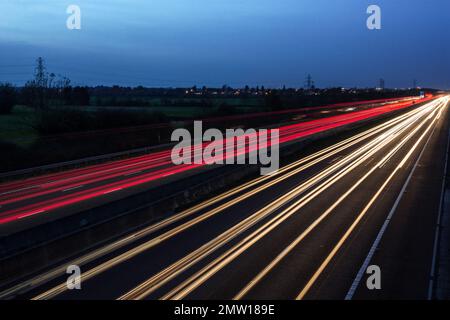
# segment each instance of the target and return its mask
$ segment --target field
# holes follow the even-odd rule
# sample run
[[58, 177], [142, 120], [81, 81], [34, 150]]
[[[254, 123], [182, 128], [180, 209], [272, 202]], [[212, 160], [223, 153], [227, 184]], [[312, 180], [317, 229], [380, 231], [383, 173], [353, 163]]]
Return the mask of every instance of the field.
[[24, 106], [15, 106], [11, 114], [7, 115], [0, 115], [0, 141], [11, 143], [15, 144], [22, 147], [25, 147], [33, 142], [40, 135], [32, 128], [36, 120], [36, 114], [34, 110]]

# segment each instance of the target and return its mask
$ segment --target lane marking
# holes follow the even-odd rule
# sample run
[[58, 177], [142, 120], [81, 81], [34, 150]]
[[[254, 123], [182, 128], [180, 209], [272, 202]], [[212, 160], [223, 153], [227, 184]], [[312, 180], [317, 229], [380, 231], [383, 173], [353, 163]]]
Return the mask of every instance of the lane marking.
[[[225, 199], [266, 180], [272, 177], [267, 176], [262, 178], [258, 178], [243, 185], [235, 188], [178, 214], [132, 235], [76, 260], [74, 264], [82, 264], [88, 262], [121, 246], [130, 242], [130, 239], [140, 238], [177, 221], [189, 215]], [[322, 156], [321, 162], [327, 157], [327, 152], [337, 153], [344, 150], [374, 135], [380, 131], [390, 127], [418, 114], [428, 107], [424, 106], [397, 117], [386, 122], [326, 148], [316, 153], [287, 166], [283, 169], [279, 171], [280, 175], [285, 172], [292, 173], [291, 169], [317, 157]], [[25, 282], [3, 292], [0, 295], [4, 297], [21, 290], [26, 287], [35, 286], [55, 277], [61, 273], [65, 273], [65, 268], [59, 267], [45, 274], [33, 279], [29, 282]], [[135, 250], [132, 254], [128, 254], [121, 259], [114, 259], [114, 262], [110, 263], [109, 267], [128, 259], [153, 246], [147, 242], [148, 246], [140, 248], [142, 250]], [[58, 294], [65, 290], [65, 283], [56, 287], [41, 295], [41, 298], [49, 298]], [[106, 270], [106, 266], [96, 268], [87, 274], [83, 274], [83, 281], [84, 281]], [[212, 213], [196, 222], [201, 222], [213, 214]], [[279, 177], [277, 182], [282, 181], [284, 177]], [[219, 207], [216, 213], [225, 208]], [[234, 201], [231, 205], [240, 201]], [[253, 191], [248, 194], [253, 194]]]
[[352, 284], [344, 300], [351, 300], [353, 297], [362, 279], [365, 272], [371, 261], [392, 218], [403, 196], [418, 165], [435, 130], [435, 126], [433, 129], [418, 157], [399, 194], [394, 204], [389, 213], [369, 251]]
[[[72, 264], [80, 265], [91, 261], [98, 257], [111, 252], [122, 245], [126, 245], [135, 239], [139, 239], [180, 220], [198, 211], [213, 205], [220, 201], [231, 197], [238, 193], [274, 177], [270, 176], [263, 176], [255, 179], [222, 194], [205, 201], [191, 208], [146, 228], [103, 248], [86, 255], [79, 259], [72, 261]], [[293, 168], [300, 166], [306, 167], [322, 161], [336, 153], [340, 152], [349, 148], [357, 143], [369, 138], [385, 128], [391, 126], [402, 121], [408, 117], [417, 113], [421, 110], [419, 109], [393, 119], [382, 125], [375, 127], [335, 144], [286, 166], [279, 171], [279, 175], [286, 174], [273, 181], [261, 186], [246, 193], [247, 197], [238, 197], [238, 200], [228, 201], [229, 206], [233, 205], [262, 189], [266, 188], [286, 179], [298, 170], [302, 171], [301, 167], [292, 171]], [[54, 278], [65, 271], [65, 267], [59, 267], [47, 273], [31, 280], [20, 284], [12, 288], [0, 293], [0, 298], [9, 296], [15, 292], [20, 291], [31, 286], [43, 283]], [[65, 283], [64, 283], [40, 295], [39, 298], [43, 299], [47, 299], [57, 295], [66, 289]], [[227, 206], [223, 206], [208, 212], [206, 216], [195, 218], [191, 225], [194, 225], [223, 210]], [[135, 249], [132, 255], [127, 255], [121, 262], [118, 258], [116, 263], [122, 262], [152, 247], [155, 243], [151, 241], [144, 247]], [[84, 281], [106, 270], [106, 265], [87, 272], [89, 274], [83, 274], [83, 281]], [[171, 232], [171, 236], [177, 233]], [[326, 153], [331, 151], [331, 155]]]
[[117, 188], [107, 191], [103, 192], [103, 195], [109, 194], [114, 192], [122, 190], [122, 188]]
[[22, 216], [18, 217], [18, 219], [23, 219], [33, 215], [38, 214], [45, 212], [45, 210], [38, 210], [40, 211], [35, 211]]
[[[235, 300], [241, 299], [278, 264], [282, 260], [299, 244], [300, 244], [307, 235], [322, 221], [350, 194], [369, 176], [376, 170], [379, 165], [398, 151], [400, 146], [404, 145], [405, 141], [409, 141], [421, 127], [422, 127], [426, 120], [424, 120], [411, 132], [404, 138], [383, 158], [376, 164], [348, 190], [330, 207], [318, 218], [298, 237], [287, 247], [265, 268], [249, 283], [236, 295], [232, 298]], [[389, 136], [393, 138], [394, 135]], [[387, 143], [393, 142], [392, 140]]]
[[[351, 141], [355, 141], [355, 138], [363, 136], [369, 132], [373, 132], [368, 136], [372, 135], [380, 129], [389, 127], [396, 123], [398, 127], [402, 122], [404, 123], [400, 126], [405, 126], [404, 122], [408, 122], [412, 121], [410, 117], [414, 118], [419, 116], [419, 115], [430, 107], [425, 106], [422, 108], [418, 109], [389, 121], [388, 122], [369, 130], [362, 134], [358, 134], [358, 135], [338, 144], [338, 145], [342, 145], [346, 142]], [[127, 252], [127, 254], [112, 261], [101, 266], [96, 267], [87, 274], [83, 274], [83, 280], [91, 277], [102, 271], [106, 268], [111, 267], [116, 264], [124, 261], [131, 257], [137, 255], [141, 251], [145, 250], [155, 244], [153, 243], [146, 243], [141, 247], [137, 248], [131, 252]], [[66, 289], [65, 283], [59, 286], [52, 289], [47, 292], [42, 294], [34, 298], [37, 299], [48, 298], [49, 296], [53, 296]], [[169, 232], [170, 236], [176, 233], [174, 232]], [[333, 149], [337, 147], [335, 146], [327, 149]], [[306, 158], [313, 158], [313, 156], [310, 156]], [[319, 152], [323, 154], [323, 151]], [[212, 214], [210, 211], [208, 214]], [[191, 223], [188, 224], [192, 225]]]
[[[403, 167], [403, 166], [410, 157], [415, 150], [431, 128], [433, 128], [432, 132], [428, 138], [427, 142], [428, 142], [434, 131], [435, 127], [434, 125], [443, 109], [437, 104], [437, 110], [440, 109], [440, 111], [425, 131], [420, 137], [414, 145], [396, 168], [388, 178], [363, 210], [349, 228], [327, 257], [320, 266], [297, 297], [296, 299], [299, 300], [303, 299], [306, 295], [315, 282], [344, 243], [351, 233], [356, 227], [359, 222], [367, 212], [378, 197], [398, 170]], [[426, 119], [431, 119], [434, 114], [436, 110]], [[426, 148], [426, 143], [423, 150]], [[363, 268], [360, 269], [364, 270]]]
[[441, 223], [443, 212], [443, 207], [445, 192], [446, 178], [448, 163], [448, 157], [450, 142], [450, 131], [448, 137], [446, 148], [446, 152], [444, 170], [441, 193], [441, 197], [439, 206], [438, 217], [436, 225], [435, 237], [434, 241], [432, 263], [430, 273], [430, 278], [427, 299], [432, 301], [433, 295], [434, 286], [436, 275], [436, 264], [438, 252], [440, 235]]
[[66, 192], [74, 190], [79, 188], [84, 187], [84, 185], [80, 185], [75, 187], [74, 187], [63, 190], [62, 192]]
[[[315, 191], [313, 191], [295, 203], [254, 232], [214, 261], [164, 296], [160, 299], [173, 299], [177, 300], [185, 297], [199, 286], [255, 243], [288, 218], [316, 196], [340, 178], [336, 176], [330, 180]], [[176, 274], [171, 275], [163, 280], [161, 280], [163, 271], [118, 299], [142, 299], [159, 287], [165, 282], [173, 278]], [[357, 166], [367, 159], [378, 148], [382, 148], [382, 145], [388, 145], [389, 141], [384, 140], [382, 144], [377, 143], [380, 137], [367, 144], [366, 148], [375, 142], [376, 148], [369, 148], [370, 151], [355, 163], [342, 170], [338, 175], [344, 175], [350, 170], [352, 166]], [[404, 131], [416, 121], [422, 117], [413, 120], [409, 119], [409, 123], [402, 125]], [[421, 125], [408, 135], [407, 139], [426, 122], [428, 118], [421, 121]], [[151, 288], [147, 289], [146, 287], [157, 280], [159, 282]], [[172, 265], [167, 270], [171, 270], [176, 267]], [[191, 265], [196, 261], [193, 261], [189, 263]], [[393, 135], [388, 135], [392, 139]], [[185, 269], [190, 266], [184, 266]], [[431, 109], [430, 107], [423, 110]], [[180, 273], [179, 269], [176, 273]], [[188, 257], [182, 258], [187, 259]]]
[[17, 189], [1, 193], [0, 192], [0, 196], [6, 195], [19, 192], [22, 191], [28, 190], [30, 189], [37, 188], [40, 186], [29, 186], [31, 187], [20, 188], [22, 189]]

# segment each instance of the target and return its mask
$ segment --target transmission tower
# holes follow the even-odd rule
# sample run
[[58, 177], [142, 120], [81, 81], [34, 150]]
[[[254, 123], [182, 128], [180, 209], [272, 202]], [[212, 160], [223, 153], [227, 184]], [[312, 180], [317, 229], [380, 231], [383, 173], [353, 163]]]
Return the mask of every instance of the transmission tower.
[[309, 74], [308, 74], [305, 81], [305, 89], [310, 90], [315, 88], [315, 85], [311, 75]]

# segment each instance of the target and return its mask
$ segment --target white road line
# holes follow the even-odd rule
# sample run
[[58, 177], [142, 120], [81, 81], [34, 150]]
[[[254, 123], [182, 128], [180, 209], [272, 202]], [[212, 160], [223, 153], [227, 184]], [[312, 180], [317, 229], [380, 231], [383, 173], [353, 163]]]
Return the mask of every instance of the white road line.
[[34, 215], [45, 212], [45, 210], [38, 210], [40, 211], [35, 211], [20, 217], [17, 219], [23, 219], [28, 217]]
[[82, 187], [85, 185], [81, 185], [74, 187], [63, 190], [62, 192], [66, 192], [71, 191]]
[[121, 188], [118, 188], [114, 189], [107, 191], [103, 193], [104, 195], [107, 194], [112, 193], [123, 189]]
[[436, 126], [434, 126], [433, 129], [415, 163], [396, 200], [390, 212], [378, 234], [363, 264], [359, 270], [344, 300], [351, 300], [357, 289], [369, 264], [373, 257], [376, 249], [377, 249], [382, 238], [402, 198], [409, 183], [428, 144], [430, 140], [434, 133]]
[[29, 190], [30, 189], [36, 188], [39, 186], [29, 186], [31, 187], [27, 187], [19, 189], [9, 191], [1, 193], [0, 192], [0, 196], [6, 195], [14, 193], [21, 191]]
[[169, 173], [162, 175], [162, 177], [167, 177], [172, 175], [175, 173]]

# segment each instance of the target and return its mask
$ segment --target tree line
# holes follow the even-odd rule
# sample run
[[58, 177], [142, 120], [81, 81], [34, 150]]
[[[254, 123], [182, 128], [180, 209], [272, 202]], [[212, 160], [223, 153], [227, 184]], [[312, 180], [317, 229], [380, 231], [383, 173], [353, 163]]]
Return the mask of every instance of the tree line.
[[34, 77], [32, 80], [27, 81], [23, 87], [19, 88], [10, 83], [0, 83], [0, 114], [6, 114], [10, 113], [16, 104], [22, 104], [40, 110], [45, 110], [52, 106], [69, 105], [78, 105], [82, 106], [89, 105], [90, 101], [90, 95], [87, 87], [76, 86], [72, 86], [70, 80], [66, 77], [47, 71], [43, 58], [39, 57], [36, 62]]

